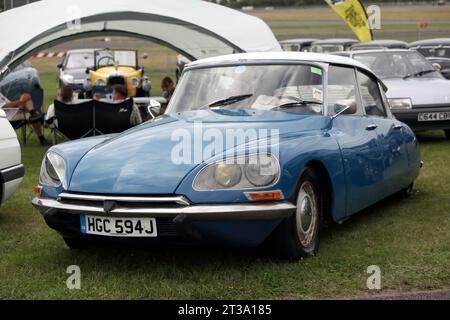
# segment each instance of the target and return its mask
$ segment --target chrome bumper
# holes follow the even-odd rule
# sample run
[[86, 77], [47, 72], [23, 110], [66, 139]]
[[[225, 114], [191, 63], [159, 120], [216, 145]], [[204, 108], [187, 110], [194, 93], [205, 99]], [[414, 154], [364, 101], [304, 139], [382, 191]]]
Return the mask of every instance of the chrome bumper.
[[96, 216], [125, 217], [172, 217], [174, 218], [181, 214], [187, 216], [193, 220], [266, 220], [281, 219], [291, 215], [296, 211], [296, 206], [289, 202], [254, 203], [242, 204], [210, 205], [187, 205], [182, 207], [172, 208], [165, 207], [129, 208], [121, 206], [117, 206], [106, 212], [105, 207], [90, 205], [69, 204], [53, 199], [34, 198], [31, 203], [43, 214], [51, 209], [74, 214], [90, 214]]

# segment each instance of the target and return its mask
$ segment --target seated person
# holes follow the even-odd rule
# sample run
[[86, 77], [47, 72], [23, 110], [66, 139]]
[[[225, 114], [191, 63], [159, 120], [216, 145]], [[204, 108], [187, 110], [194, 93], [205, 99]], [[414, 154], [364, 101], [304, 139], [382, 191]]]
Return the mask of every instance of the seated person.
[[8, 121], [12, 122], [25, 120], [31, 123], [35, 133], [39, 140], [41, 146], [48, 146], [50, 145], [43, 135], [42, 124], [42, 115], [36, 110], [35, 110], [31, 96], [27, 93], [22, 94], [18, 100], [14, 101], [10, 101], [4, 96], [0, 93], [2, 100], [6, 103], [0, 108], [5, 109], [19, 109], [19, 111]]
[[[115, 85], [113, 88], [112, 98], [113, 102], [118, 103], [120, 103], [127, 99], [128, 95], [125, 86], [121, 85]], [[134, 126], [141, 124], [143, 121], [138, 107], [134, 103], [132, 112], [130, 118], [130, 123]]]
[[[63, 103], [68, 104], [76, 103], [75, 102], [74, 96], [74, 92], [73, 90], [70, 86], [66, 85], [61, 88], [61, 89], [58, 96], [58, 100]], [[56, 127], [57, 125], [57, 120], [55, 117], [55, 113], [54, 104], [51, 104], [48, 109], [46, 114], [45, 121], [50, 124], [54, 123]]]
[[173, 81], [170, 77], [165, 77], [162, 81], [161, 86], [162, 91], [163, 89], [163, 96], [166, 100], [166, 103], [162, 104], [161, 106], [161, 110], [160, 115], [164, 114], [171, 99], [175, 90], [175, 85]]

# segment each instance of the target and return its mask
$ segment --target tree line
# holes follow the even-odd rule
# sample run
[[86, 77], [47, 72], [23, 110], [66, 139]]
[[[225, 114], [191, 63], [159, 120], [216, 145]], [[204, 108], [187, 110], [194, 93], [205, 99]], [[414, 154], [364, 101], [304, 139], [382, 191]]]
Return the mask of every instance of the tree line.
[[[244, 6], [264, 7], [273, 6], [279, 7], [280, 6], [293, 6], [316, 5], [324, 5], [326, 1], [322, 0], [208, 0], [206, 1], [214, 2], [231, 7], [236, 8], [240, 8]], [[367, 1], [362, 0], [363, 5], [368, 5], [376, 3], [389, 2], [389, 3], [398, 2], [428, 2], [432, 3], [434, 2], [438, 2], [438, 0], [381, 0]]]

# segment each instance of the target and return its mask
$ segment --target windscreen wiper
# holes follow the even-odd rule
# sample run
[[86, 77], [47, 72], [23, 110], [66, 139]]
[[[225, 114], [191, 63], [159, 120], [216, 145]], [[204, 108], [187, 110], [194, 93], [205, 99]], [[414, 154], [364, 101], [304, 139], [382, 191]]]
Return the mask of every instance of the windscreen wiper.
[[318, 105], [322, 105], [322, 102], [320, 102], [312, 100], [311, 101], [305, 100], [300, 100], [298, 101], [292, 102], [283, 104], [278, 106], [279, 109], [287, 109], [296, 107], [301, 106], [305, 106], [311, 104]]
[[233, 104], [244, 100], [249, 98], [253, 96], [253, 94], [245, 94], [241, 95], [233, 96], [227, 98], [221, 99], [209, 104], [208, 104], [201, 108], [202, 109], [217, 107], [221, 106], [225, 106]]
[[403, 77], [403, 79], [406, 79], [411, 77], [415, 77], [422, 76], [429, 73], [436, 72], [436, 70], [432, 69], [428, 70], [426, 70], [418, 72], [413, 74], [409, 74]]

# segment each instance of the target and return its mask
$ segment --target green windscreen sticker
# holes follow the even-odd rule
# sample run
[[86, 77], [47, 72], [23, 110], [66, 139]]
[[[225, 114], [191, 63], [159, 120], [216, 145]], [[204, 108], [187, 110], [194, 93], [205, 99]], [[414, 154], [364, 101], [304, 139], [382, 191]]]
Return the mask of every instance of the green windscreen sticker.
[[315, 67], [311, 67], [311, 72], [318, 75], [322, 76], [322, 70], [319, 68]]

